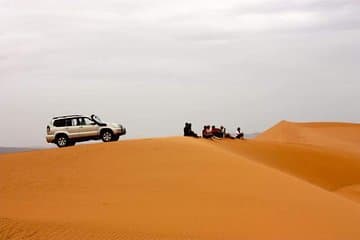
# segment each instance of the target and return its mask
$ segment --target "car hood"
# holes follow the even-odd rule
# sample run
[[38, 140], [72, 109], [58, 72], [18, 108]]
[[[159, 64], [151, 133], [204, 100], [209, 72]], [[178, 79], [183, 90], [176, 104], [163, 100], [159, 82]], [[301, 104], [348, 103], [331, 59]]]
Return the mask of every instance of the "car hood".
[[115, 123], [106, 123], [107, 126], [115, 128], [123, 128], [121, 124]]

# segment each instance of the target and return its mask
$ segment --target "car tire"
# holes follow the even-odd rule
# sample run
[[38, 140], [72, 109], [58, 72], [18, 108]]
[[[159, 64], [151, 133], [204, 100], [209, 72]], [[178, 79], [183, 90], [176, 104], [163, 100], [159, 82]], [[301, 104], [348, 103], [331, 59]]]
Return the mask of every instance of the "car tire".
[[102, 141], [104, 142], [108, 142], [112, 141], [112, 140], [114, 137], [114, 135], [111, 130], [104, 130], [103, 132], [102, 130], [101, 137]]
[[64, 134], [62, 134], [57, 136], [56, 137], [56, 141], [55, 139], [56, 145], [60, 148], [65, 147], [69, 145], [69, 141], [68, 137]]

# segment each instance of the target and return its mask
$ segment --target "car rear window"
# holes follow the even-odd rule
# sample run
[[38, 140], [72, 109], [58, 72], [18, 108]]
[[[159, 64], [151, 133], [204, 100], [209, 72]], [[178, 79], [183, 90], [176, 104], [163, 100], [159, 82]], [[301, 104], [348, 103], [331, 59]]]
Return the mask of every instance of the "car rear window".
[[56, 127], [59, 127], [72, 126], [72, 120], [74, 119], [57, 119], [59, 120], [55, 120], [53, 125]]
[[55, 120], [53, 124], [55, 127], [64, 127], [65, 125], [65, 119], [57, 119], [59, 120]]

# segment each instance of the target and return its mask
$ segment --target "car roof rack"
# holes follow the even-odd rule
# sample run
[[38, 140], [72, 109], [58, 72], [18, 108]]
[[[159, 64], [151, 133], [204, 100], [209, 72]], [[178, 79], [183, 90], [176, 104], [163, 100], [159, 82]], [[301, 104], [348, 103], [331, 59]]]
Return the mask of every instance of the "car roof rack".
[[83, 117], [83, 115], [63, 115], [65, 116], [60, 116], [52, 118], [55, 120], [56, 119], [66, 118], [73, 117]]

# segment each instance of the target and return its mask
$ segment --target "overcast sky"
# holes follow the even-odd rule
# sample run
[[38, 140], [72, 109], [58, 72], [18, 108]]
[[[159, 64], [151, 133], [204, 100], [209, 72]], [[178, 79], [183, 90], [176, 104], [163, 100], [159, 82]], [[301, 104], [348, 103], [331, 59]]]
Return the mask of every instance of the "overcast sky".
[[0, 105], [1, 115], [0, 146], [45, 146], [45, 128], [52, 116], [75, 113], [88, 114], [96, 113], [106, 121], [122, 123], [128, 130], [127, 138], [181, 135], [184, 122], [191, 121], [199, 133], [203, 124], [222, 124], [233, 130], [238, 124], [247, 132], [259, 132], [284, 119], [294, 121], [360, 121], [360, 0], [354, 0], [181, 0], [61, 0], [0, 0]]

